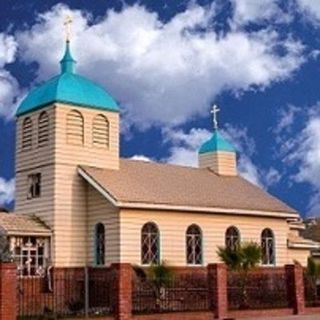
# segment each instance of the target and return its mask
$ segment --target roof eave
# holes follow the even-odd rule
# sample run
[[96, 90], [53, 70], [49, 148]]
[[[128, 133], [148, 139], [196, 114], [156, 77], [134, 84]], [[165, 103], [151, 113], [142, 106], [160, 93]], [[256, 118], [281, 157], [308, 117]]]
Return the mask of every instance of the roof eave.
[[294, 242], [288, 241], [288, 248], [295, 249], [310, 249], [308, 250], [315, 249], [320, 249], [320, 244], [315, 242], [313, 243], [304, 243]]
[[54, 99], [42, 104], [41, 104], [30, 109], [31, 110], [27, 110], [20, 112], [19, 113], [19, 108], [16, 114], [17, 117], [25, 115], [32, 112], [37, 111], [47, 106], [52, 105], [56, 103], [60, 103], [69, 105], [74, 106], [89, 108], [111, 112], [119, 113], [119, 111], [118, 107], [105, 107], [94, 105], [90, 105], [78, 103], [76, 103], [60, 99]]

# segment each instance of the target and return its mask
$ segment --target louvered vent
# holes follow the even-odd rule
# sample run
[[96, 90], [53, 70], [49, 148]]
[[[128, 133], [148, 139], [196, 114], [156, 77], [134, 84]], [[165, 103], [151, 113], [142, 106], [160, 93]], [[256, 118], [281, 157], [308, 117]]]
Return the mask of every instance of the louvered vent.
[[78, 145], [82, 145], [84, 142], [84, 122], [83, 117], [80, 112], [76, 111], [77, 110], [73, 110], [67, 114], [67, 142], [70, 144]]
[[49, 117], [47, 113], [48, 112], [42, 112], [39, 117], [38, 122], [38, 146], [41, 147], [47, 145], [49, 140]]
[[24, 150], [28, 150], [32, 148], [32, 136], [33, 130], [32, 125], [32, 121], [29, 117], [25, 119], [24, 119], [23, 123], [22, 134], [22, 149]]
[[93, 123], [93, 144], [97, 146], [105, 147], [109, 148], [109, 122], [107, 118], [102, 115], [98, 115], [94, 118]]

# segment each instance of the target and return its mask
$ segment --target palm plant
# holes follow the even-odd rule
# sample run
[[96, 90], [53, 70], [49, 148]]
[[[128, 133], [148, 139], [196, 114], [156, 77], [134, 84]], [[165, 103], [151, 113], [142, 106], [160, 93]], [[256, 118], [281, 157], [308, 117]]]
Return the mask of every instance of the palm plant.
[[147, 273], [147, 278], [152, 284], [155, 294], [157, 301], [156, 300], [157, 307], [161, 309], [161, 300], [165, 299], [166, 295], [166, 288], [170, 287], [174, 278], [174, 274], [172, 270], [162, 261], [161, 263], [152, 265], [148, 270]]
[[249, 273], [251, 271], [257, 267], [261, 260], [261, 247], [257, 243], [251, 242], [246, 242], [248, 243], [239, 244], [233, 248], [225, 247], [219, 247], [217, 253], [220, 258], [227, 266], [229, 270], [234, 271], [238, 273], [240, 277], [240, 288], [242, 296], [241, 308], [248, 308], [248, 302], [247, 285]]

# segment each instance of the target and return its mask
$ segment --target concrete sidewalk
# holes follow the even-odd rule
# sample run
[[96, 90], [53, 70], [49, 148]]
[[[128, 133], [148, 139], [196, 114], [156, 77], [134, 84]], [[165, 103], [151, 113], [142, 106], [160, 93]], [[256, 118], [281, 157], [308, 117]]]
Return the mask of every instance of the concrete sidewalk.
[[305, 315], [287, 316], [274, 317], [252, 318], [238, 318], [235, 320], [320, 320], [320, 314], [315, 314], [313, 315]]

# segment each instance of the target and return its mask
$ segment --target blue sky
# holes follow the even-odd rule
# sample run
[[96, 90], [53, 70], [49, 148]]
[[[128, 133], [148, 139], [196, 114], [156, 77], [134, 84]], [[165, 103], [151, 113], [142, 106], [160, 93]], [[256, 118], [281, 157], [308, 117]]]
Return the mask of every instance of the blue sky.
[[68, 13], [73, 19], [72, 52], [78, 62], [77, 67], [78, 72], [102, 84], [121, 105], [122, 118], [121, 129], [121, 156], [195, 166], [198, 148], [212, 133], [212, 121], [209, 111], [212, 104], [217, 103], [221, 110], [219, 117], [220, 129], [238, 150], [238, 169], [243, 176], [280, 198], [301, 212], [303, 216], [320, 215], [320, 44], [318, 36], [320, 29], [320, 0], [258, 0], [174, 1], [169, 0], [145, 1], [43, 1], [37, 0], [23, 1], [5, 0], [1, 2], [0, 19], [0, 205], [14, 208], [14, 177], [15, 111], [19, 103], [31, 88], [59, 72], [58, 62], [64, 50], [63, 20]]

